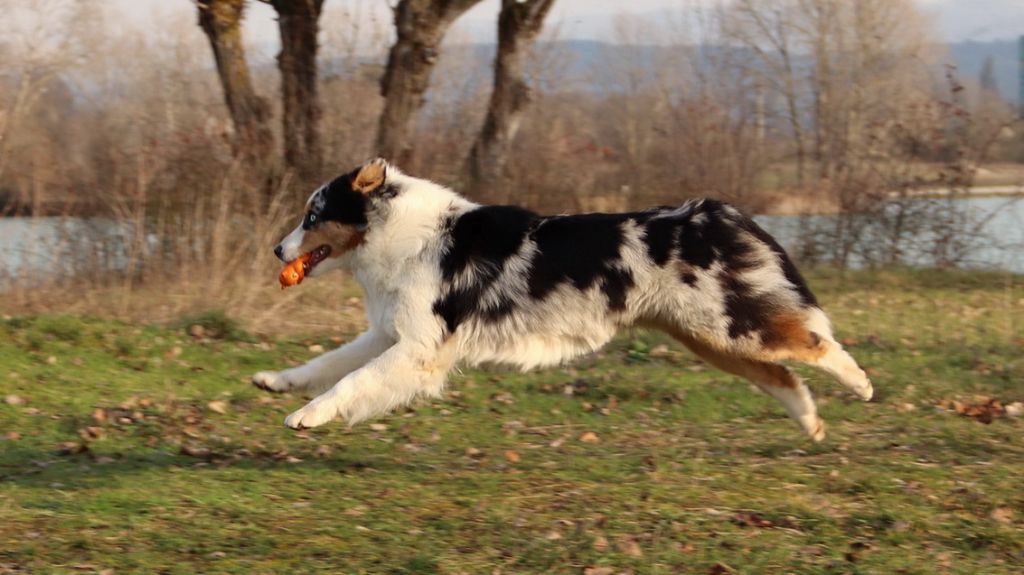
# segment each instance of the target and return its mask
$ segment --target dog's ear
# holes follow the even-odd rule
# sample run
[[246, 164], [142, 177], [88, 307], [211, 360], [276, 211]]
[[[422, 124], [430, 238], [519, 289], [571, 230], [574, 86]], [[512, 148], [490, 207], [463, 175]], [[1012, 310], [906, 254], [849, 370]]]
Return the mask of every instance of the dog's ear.
[[379, 189], [385, 182], [389, 165], [385, 159], [381, 158], [375, 158], [360, 168], [353, 182], [353, 188], [358, 191], [364, 194], [369, 194]]

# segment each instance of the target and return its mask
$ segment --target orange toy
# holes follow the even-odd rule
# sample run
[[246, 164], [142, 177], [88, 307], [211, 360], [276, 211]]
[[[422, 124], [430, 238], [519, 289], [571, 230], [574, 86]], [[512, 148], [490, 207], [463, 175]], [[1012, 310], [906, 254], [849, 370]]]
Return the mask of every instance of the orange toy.
[[281, 272], [279, 276], [279, 281], [281, 285], [282, 289], [301, 283], [304, 278], [305, 272], [305, 263], [311, 259], [311, 254], [304, 254], [287, 264]]

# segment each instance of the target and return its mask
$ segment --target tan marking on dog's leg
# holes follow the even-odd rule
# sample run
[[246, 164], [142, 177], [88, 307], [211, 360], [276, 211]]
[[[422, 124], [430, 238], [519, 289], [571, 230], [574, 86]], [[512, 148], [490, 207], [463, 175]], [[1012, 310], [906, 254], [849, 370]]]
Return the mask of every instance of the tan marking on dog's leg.
[[792, 418], [796, 420], [808, 435], [816, 442], [823, 440], [825, 436], [825, 422], [818, 416], [816, 406], [809, 390], [796, 374], [784, 366], [769, 362], [746, 358], [718, 350], [695, 338], [676, 335], [676, 338], [702, 358], [722, 370], [747, 379], [781, 403]]
[[761, 334], [764, 356], [758, 358], [773, 361], [789, 359], [810, 363], [827, 353], [824, 344], [825, 340], [830, 334], [821, 334], [814, 331], [807, 325], [807, 317], [801, 313], [781, 314], [771, 322], [771, 326]]

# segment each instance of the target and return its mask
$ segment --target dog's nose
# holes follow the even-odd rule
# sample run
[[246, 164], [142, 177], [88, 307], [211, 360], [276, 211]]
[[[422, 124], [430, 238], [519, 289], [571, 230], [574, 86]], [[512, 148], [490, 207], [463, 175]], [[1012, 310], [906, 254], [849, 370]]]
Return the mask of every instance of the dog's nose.
[[278, 258], [283, 260], [283, 249], [281, 245], [277, 245], [274, 249], [274, 253]]

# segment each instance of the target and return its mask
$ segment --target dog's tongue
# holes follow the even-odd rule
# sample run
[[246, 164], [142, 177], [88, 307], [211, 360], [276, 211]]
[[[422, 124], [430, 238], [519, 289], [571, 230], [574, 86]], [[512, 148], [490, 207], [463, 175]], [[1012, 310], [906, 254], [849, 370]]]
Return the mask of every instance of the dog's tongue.
[[312, 253], [307, 253], [287, 263], [279, 275], [279, 279], [282, 289], [301, 283], [304, 278], [305, 272], [305, 265], [312, 257]]

